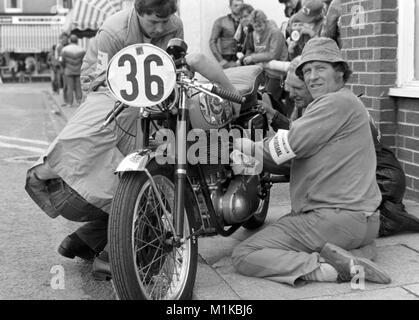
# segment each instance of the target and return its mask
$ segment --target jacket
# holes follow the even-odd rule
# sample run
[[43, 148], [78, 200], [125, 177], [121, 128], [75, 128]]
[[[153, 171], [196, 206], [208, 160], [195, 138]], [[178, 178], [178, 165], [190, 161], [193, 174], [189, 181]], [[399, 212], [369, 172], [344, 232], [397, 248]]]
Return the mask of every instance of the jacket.
[[85, 54], [85, 50], [80, 46], [76, 44], [72, 43], [63, 48], [61, 54], [62, 64], [64, 68], [64, 74], [71, 76], [79, 76], [81, 72], [82, 61]]
[[[255, 53], [251, 54], [253, 62], [258, 63], [268, 62], [272, 60], [288, 61], [288, 51], [287, 46], [284, 35], [282, 33], [278, 28], [270, 23], [268, 23], [266, 28], [263, 34], [259, 36], [255, 33], [253, 34], [254, 42]], [[265, 73], [272, 78], [284, 78], [285, 73], [268, 69], [266, 69]]]
[[212, 30], [211, 36], [209, 42], [210, 48], [216, 59], [219, 61], [223, 60], [223, 55], [235, 55], [237, 52], [237, 42], [234, 37], [237, 29], [239, 25], [239, 22], [234, 20], [234, 19], [231, 14], [218, 18], [214, 23]]
[[122, 49], [130, 45], [147, 42], [166, 50], [169, 40], [173, 38], [179, 38], [183, 39], [184, 35], [183, 29], [183, 25], [179, 17], [172, 15], [167, 25], [167, 30], [159, 38], [147, 39], [142, 32], [138, 16], [134, 8], [130, 8], [119, 12], [108, 18], [100, 28], [95, 38], [90, 42], [89, 47], [83, 61], [81, 76], [82, 87], [83, 91], [90, 91], [100, 85], [105, 84], [106, 71], [108, 64], [112, 57]]

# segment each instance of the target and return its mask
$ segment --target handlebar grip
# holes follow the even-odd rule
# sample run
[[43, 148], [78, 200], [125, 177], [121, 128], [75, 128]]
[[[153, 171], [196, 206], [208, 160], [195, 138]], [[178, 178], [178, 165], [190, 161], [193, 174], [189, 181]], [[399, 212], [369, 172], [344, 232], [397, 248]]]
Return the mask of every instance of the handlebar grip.
[[242, 96], [241, 95], [225, 89], [215, 86], [214, 85], [211, 91], [211, 92], [223, 98], [236, 103], [241, 104], [245, 102], [246, 100], [246, 98]]

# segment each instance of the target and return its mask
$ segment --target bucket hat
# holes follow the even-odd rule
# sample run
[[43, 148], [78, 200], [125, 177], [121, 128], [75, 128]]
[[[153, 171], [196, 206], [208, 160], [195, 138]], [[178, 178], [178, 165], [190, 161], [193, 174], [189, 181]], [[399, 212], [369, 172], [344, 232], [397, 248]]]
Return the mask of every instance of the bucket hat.
[[303, 50], [301, 60], [298, 65], [295, 72], [299, 78], [303, 79], [302, 68], [306, 63], [314, 61], [318, 61], [332, 63], [342, 62], [348, 64], [343, 57], [341, 50], [338, 47], [335, 41], [329, 38], [321, 37], [317, 37], [309, 40], [306, 44]]

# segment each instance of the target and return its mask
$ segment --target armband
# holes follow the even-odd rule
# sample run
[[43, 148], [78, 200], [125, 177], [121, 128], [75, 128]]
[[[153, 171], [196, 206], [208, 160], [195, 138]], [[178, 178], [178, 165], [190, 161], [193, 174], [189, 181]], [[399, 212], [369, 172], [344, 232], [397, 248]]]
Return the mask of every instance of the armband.
[[289, 144], [288, 137], [289, 131], [279, 129], [275, 136], [270, 140], [269, 145], [269, 151], [272, 158], [274, 162], [278, 165], [282, 164], [296, 157], [295, 153], [294, 153]]

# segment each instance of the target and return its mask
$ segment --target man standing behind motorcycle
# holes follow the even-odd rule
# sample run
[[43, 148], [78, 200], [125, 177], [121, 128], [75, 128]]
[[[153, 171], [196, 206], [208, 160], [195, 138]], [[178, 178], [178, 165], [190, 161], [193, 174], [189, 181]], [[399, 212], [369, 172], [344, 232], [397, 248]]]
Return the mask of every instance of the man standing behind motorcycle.
[[290, 130], [278, 130], [277, 134], [267, 144], [272, 161], [280, 165], [292, 159], [290, 188], [292, 212], [243, 242], [234, 251], [232, 256], [235, 269], [246, 276], [262, 277], [275, 281], [295, 285], [297, 280], [339, 282], [350, 281], [356, 271], [355, 266], [361, 267], [365, 273], [365, 280], [380, 283], [391, 283], [390, 277], [374, 263], [368, 259], [353, 255], [348, 251], [371, 245], [378, 234], [380, 221], [378, 208], [381, 201], [381, 195], [375, 178], [376, 161], [373, 140], [364, 137], [371, 137], [368, 114], [361, 101], [349, 90], [344, 87], [350, 74], [350, 70], [335, 42], [327, 38], [314, 38], [309, 41], [304, 48], [301, 61], [295, 70], [299, 78], [303, 79], [314, 101], [308, 106], [303, 116], [292, 123]]
[[[111, 203], [118, 181], [118, 176], [114, 175], [114, 171], [124, 156], [135, 150], [135, 139], [126, 133], [135, 134], [138, 108], [126, 108], [118, 118], [118, 126], [114, 123], [102, 129], [102, 125], [107, 115], [114, 108], [115, 100], [106, 86], [106, 71], [109, 60], [119, 51], [132, 44], [150, 43], [165, 50], [171, 38], [183, 38], [183, 28], [181, 20], [174, 14], [177, 10], [176, 0], [136, 0], [133, 8], [119, 12], [105, 21], [85, 56], [82, 74], [89, 85], [89, 95], [37, 164], [28, 171], [27, 180], [25, 188], [34, 201], [50, 216], [54, 218], [60, 215], [72, 221], [87, 223], [65, 238], [58, 248], [60, 254], [69, 258], [80, 257], [87, 260], [92, 259], [103, 250], [107, 242], [107, 226]], [[186, 61], [190, 67], [212, 81], [220, 84], [228, 90], [236, 91], [217, 62], [199, 54], [186, 55]], [[93, 268], [97, 276], [110, 276], [106, 253], [94, 260]]]

